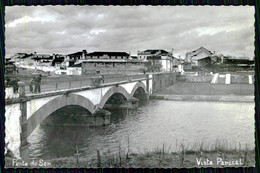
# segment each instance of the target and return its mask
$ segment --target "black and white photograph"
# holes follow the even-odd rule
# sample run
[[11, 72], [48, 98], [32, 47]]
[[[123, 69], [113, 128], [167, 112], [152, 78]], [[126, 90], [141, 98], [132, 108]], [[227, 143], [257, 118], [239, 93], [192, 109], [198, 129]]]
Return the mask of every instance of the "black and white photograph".
[[5, 6], [5, 168], [198, 168], [255, 167], [255, 98], [254, 94], [255, 70], [254, 40], [255, 34], [255, 6], [88, 6], [62, 5], [55, 6], [48, 5], [44, 6]]

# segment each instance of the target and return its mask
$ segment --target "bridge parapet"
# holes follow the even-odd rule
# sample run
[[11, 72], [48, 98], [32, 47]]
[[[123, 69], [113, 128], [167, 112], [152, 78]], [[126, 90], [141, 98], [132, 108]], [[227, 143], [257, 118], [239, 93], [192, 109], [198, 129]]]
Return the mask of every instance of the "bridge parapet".
[[[149, 78], [141, 78], [133, 79], [130, 81], [126, 80], [118, 82], [107, 83], [94, 86], [88, 86], [75, 88], [58, 90], [45, 92], [44, 93], [30, 94], [22, 94], [23, 97], [18, 97], [20, 96], [18, 93], [18, 96], [13, 98], [8, 98], [5, 100], [5, 104], [7, 105], [16, 103], [20, 103], [22, 101], [28, 101], [30, 100], [42, 98], [55, 96], [60, 95], [69, 95], [67, 94], [83, 91], [97, 89], [102, 88], [114, 86], [118, 86], [120, 85], [127, 84], [130, 82], [138, 82], [148, 80], [152, 80], [152, 78], [150, 75]], [[21, 90], [20, 88], [19, 92], [23, 93], [24, 89], [24, 85], [22, 83], [21, 85]]]
[[14, 99], [19, 97], [19, 93], [14, 93], [14, 88], [12, 87], [6, 87], [5, 90], [5, 99]]

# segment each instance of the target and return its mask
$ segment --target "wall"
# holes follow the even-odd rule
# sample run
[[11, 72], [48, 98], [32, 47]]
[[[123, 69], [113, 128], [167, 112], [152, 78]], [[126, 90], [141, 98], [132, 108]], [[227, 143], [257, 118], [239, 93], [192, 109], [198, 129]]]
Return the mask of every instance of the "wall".
[[67, 67], [67, 75], [81, 75], [82, 73], [82, 68], [80, 67]]
[[198, 56], [193, 56], [191, 59], [191, 61], [196, 61], [202, 58], [210, 56], [206, 53], [207, 52], [202, 51], [201, 52], [196, 55]]
[[202, 67], [208, 64], [211, 64], [211, 58], [209, 57], [206, 58], [198, 60], [198, 66], [201, 67]]
[[[186, 78], [186, 82], [195, 83], [211, 83], [211, 82], [213, 78], [213, 76], [198, 76], [190, 75], [186, 75], [185, 78]], [[249, 79], [248, 75], [231, 75], [231, 83], [234, 84], [247, 84], [249, 83]], [[218, 82], [216, 83], [223, 84], [225, 83], [225, 76], [224, 74], [220, 74], [218, 78]], [[254, 84], [254, 75], [252, 78]]]
[[97, 70], [98, 71], [103, 74], [128, 74], [139, 73], [143, 72], [139, 69], [145, 68], [144, 63], [129, 63], [131, 62], [125, 63], [91, 63], [86, 63], [88, 62], [82, 64], [82, 73], [85, 74], [96, 74]]
[[[248, 75], [231, 75], [231, 83], [237, 83], [248, 84], [249, 83], [249, 79]], [[252, 77], [252, 81], [254, 84], [255, 81], [254, 74]]]
[[193, 76], [187, 75], [186, 78], [186, 82], [194, 83], [192, 82], [197, 83], [195, 82], [200, 83], [210, 83], [212, 81], [213, 77], [214, 76]]
[[[5, 132], [6, 136], [5, 137], [5, 148], [9, 150], [13, 153], [15, 157], [19, 157], [20, 153], [20, 147], [19, 149], [21, 143], [20, 136], [21, 131], [20, 124], [21, 111], [20, 108], [20, 103], [16, 103], [18, 104], [6, 105], [5, 108]], [[5, 152], [7, 151], [6, 149]]]
[[159, 61], [163, 62], [162, 63], [162, 70], [168, 72], [171, 70], [171, 64], [172, 64], [170, 60], [166, 59], [164, 59]]
[[153, 74], [153, 93], [155, 93], [175, 83], [176, 81], [176, 74], [178, 73], [157, 73]]
[[92, 56], [88, 55], [87, 54], [86, 59], [128, 59], [128, 57], [126, 56], [110, 56], [106, 55], [100, 56]]
[[6, 87], [5, 90], [5, 99], [7, 99], [18, 98], [19, 97], [19, 93], [14, 93], [13, 87]]

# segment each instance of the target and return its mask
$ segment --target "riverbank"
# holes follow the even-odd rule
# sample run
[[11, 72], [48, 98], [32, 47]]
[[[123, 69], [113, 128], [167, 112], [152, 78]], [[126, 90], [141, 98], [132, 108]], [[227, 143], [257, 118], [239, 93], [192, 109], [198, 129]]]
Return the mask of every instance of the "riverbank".
[[[215, 168], [230, 167], [251, 167], [255, 166], [255, 150], [234, 150], [226, 151], [228, 150], [204, 151], [196, 151], [188, 150], [184, 152], [166, 152], [162, 150], [156, 150], [143, 153], [130, 153], [132, 154], [122, 153], [118, 152], [117, 154], [101, 153], [97, 154], [97, 158], [90, 161], [87, 161], [82, 158], [76, 156], [73, 158], [63, 158], [52, 160], [48, 160], [34, 159], [34, 161], [38, 161], [38, 165], [27, 166], [25, 167], [54, 168], [99, 168], [97, 167], [106, 168], [195, 168], [193, 167], [202, 168], [211, 167]], [[13, 160], [10, 158], [6, 158], [6, 167], [12, 167]], [[46, 164], [44, 165], [39, 165], [39, 161]]]
[[213, 101], [230, 102], [254, 102], [254, 96], [243, 96], [227, 95], [229, 96], [223, 95], [171, 95], [155, 94], [150, 96], [150, 99], [165, 100], [182, 101]]
[[[100, 160], [100, 167], [105, 168], [107, 167], [110, 168], [124, 167], [127, 168], [131, 167], [136, 168], [178, 168], [211, 167], [250, 167], [255, 165], [254, 151], [239, 151], [241, 152], [235, 151], [194, 151], [190, 150], [183, 153], [182, 152], [178, 153], [166, 153], [162, 151], [158, 151], [148, 152], [142, 154], [134, 153], [127, 156], [127, 155], [121, 157], [117, 156], [117, 157], [113, 156], [108, 157], [108, 156]], [[98, 166], [98, 160], [93, 161], [91, 167], [96, 167], [95, 162]]]
[[[227, 141], [217, 140], [212, 143], [207, 145], [198, 141], [193, 143], [193, 145], [185, 145], [176, 141], [175, 152], [171, 146], [161, 145], [155, 148], [147, 149], [137, 152], [132, 152], [132, 146], [128, 143], [127, 149], [123, 149], [119, 142], [117, 149], [113, 151], [106, 149], [100, 149], [96, 148], [96, 156], [90, 160], [78, 153], [80, 149], [76, 146], [75, 154], [68, 157], [64, 157], [49, 159], [44, 159], [34, 158], [29, 161], [27, 161], [29, 165], [25, 166], [17, 166], [20, 167], [51, 168], [193, 168], [195, 167], [200, 168], [213, 167], [211, 168], [234, 167], [255, 167], [255, 151], [252, 147], [248, 147], [248, 144], [242, 145], [239, 142], [238, 146], [230, 146]], [[10, 153], [5, 156], [5, 167], [18, 167], [13, 165], [15, 162], [20, 163], [23, 161], [18, 159], [14, 161]]]
[[254, 85], [252, 84], [221, 84], [201, 83], [191, 83], [181, 82], [177, 82], [171, 86], [155, 94], [174, 95], [236, 95], [247, 96], [249, 95], [254, 96]]
[[152, 99], [164, 100], [185, 101], [211, 101], [232, 102], [254, 102], [254, 85], [246, 84], [229, 84], [231, 85], [221, 84], [199, 83], [192, 83], [178, 82], [173, 85], [169, 87], [164, 90], [154, 94], [149, 97]]

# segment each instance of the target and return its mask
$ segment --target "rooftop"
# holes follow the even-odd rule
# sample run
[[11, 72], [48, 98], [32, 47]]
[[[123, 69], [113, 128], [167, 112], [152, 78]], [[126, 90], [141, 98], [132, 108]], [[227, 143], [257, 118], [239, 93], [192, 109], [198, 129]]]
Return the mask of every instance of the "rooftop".
[[149, 49], [147, 50], [138, 52], [138, 54], [147, 54], [145, 55], [149, 54], [156, 55], [154, 54], [165, 55], [170, 53], [162, 49]]
[[106, 55], [111, 56], [129, 56], [129, 54], [125, 52], [107, 52], [100, 51], [96, 52], [88, 53], [87, 56], [102, 56]]
[[93, 63], [97, 62], [110, 63], [126, 63], [133, 62], [131, 63], [137, 62], [135, 63], [142, 62], [146, 62], [142, 60], [132, 59], [124, 60], [126, 59], [86, 59], [88, 60], [83, 60], [80, 62], [85, 63], [90, 63], [94, 62]]
[[68, 56], [81, 56], [82, 55], [82, 51], [74, 53], [71, 54], [68, 54]]

